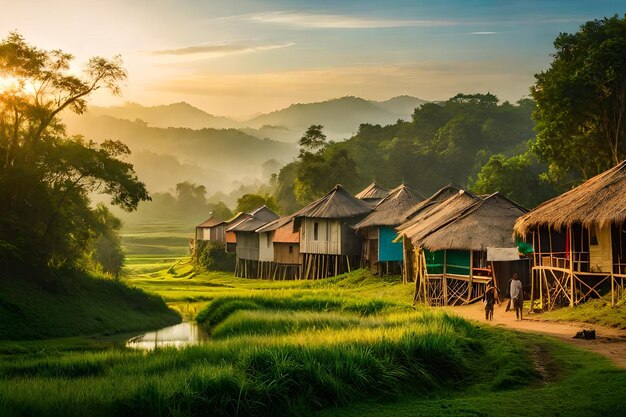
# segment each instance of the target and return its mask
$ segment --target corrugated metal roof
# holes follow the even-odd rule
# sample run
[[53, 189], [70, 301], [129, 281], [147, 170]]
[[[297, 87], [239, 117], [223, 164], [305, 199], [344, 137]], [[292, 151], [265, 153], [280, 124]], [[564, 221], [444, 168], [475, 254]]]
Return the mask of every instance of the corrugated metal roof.
[[273, 242], [278, 243], [300, 243], [300, 234], [298, 230], [293, 231], [292, 219], [291, 221], [280, 227], [276, 229], [273, 238]]
[[219, 218], [217, 218], [213, 216], [212, 216], [208, 218], [208, 219], [201, 223], [196, 226], [198, 228], [208, 228], [216, 226], [220, 224], [225, 223], [225, 221]]
[[274, 220], [276, 220], [279, 216], [276, 214], [266, 206], [263, 206], [250, 213], [250, 217], [239, 222], [227, 229], [228, 231], [239, 232], [254, 232], [259, 228]]

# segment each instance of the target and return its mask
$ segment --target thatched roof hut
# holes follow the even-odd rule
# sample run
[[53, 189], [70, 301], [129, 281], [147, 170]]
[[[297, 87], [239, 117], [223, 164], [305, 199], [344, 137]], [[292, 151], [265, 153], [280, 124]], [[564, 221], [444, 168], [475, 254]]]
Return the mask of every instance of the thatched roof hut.
[[408, 209], [406, 211], [402, 216], [401, 221], [396, 229], [400, 230], [409, 226], [419, 219], [419, 217], [427, 213], [449, 198], [459, 193], [461, 189], [452, 185], [448, 185], [435, 192], [432, 196], [425, 200], [420, 202]]
[[419, 246], [422, 239], [430, 233], [457, 217], [481, 199], [466, 191], [461, 190], [454, 195], [443, 201], [436, 204], [431, 204], [432, 208], [425, 210], [419, 215], [411, 219], [406, 223], [401, 225], [396, 229], [400, 235], [408, 238], [415, 247]]
[[419, 240], [419, 245], [431, 251], [458, 249], [478, 251], [485, 251], [487, 247], [516, 247], [511, 231], [517, 218], [528, 211], [497, 192], [485, 198], [476, 202], [437, 229], [429, 233]]
[[335, 219], [348, 219], [366, 215], [373, 210], [368, 204], [361, 200], [350, 195], [342, 186], [338, 184], [328, 193], [323, 197], [311, 203], [292, 215], [295, 220], [295, 227], [299, 227], [299, 219], [304, 218]]
[[211, 215], [211, 217], [210, 217], [201, 223], [196, 226], [196, 228], [209, 228], [214, 227], [225, 222], [223, 219]]
[[404, 215], [408, 209], [414, 207], [425, 199], [420, 194], [406, 185], [402, 184], [389, 192], [389, 194], [375, 206], [373, 212], [355, 226], [357, 230], [369, 227], [390, 226], [397, 226], [405, 220]]
[[355, 197], [362, 200], [366, 202], [372, 206], [374, 206], [387, 196], [390, 192], [390, 191], [374, 182], [357, 194], [356, 193]]
[[517, 235], [526, 236], [533, 228], [546, 227], [556, 230], [575, 224], [580, 224], [587, 229], [593, 225], [597, 225], [602, 228], [612, 223], [623, 223], [626, 219], [626, 160], [611, 169], [592, 178], [571, 190], [565, 193], [545, 202], [518, 219], [513, 229]]

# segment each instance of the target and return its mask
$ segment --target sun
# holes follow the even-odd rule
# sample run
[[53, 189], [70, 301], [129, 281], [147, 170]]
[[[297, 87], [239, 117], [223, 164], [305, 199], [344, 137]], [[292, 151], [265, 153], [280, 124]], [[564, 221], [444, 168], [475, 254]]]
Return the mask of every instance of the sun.
[[0, 93], [11, 91], [15, 91], [22, 90], [22, 82], [18, 78], [8, 75], [10, 76], [0, 76]]

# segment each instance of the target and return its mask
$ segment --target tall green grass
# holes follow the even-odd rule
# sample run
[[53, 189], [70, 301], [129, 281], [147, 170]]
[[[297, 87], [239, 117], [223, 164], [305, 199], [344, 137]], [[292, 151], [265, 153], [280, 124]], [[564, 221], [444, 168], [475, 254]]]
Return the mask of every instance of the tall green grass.
[[[391, 399], [403, 394], [426, 396], [439, 392], [462, 391], [483, 378], [476, 378], [475, 364], [486, 359], [504, 356], [499, 373], [518, 372], [517, 368], [506, 368], [518, 353], [513, 347], [503, 352], [489, 346], [495, 339], [491, 331], [476, 328], [465, 321], [439, 313], [423, 312], [404, 312], [380, 316], [364, 316], [354, 313], [339, 313], [318, 314], [320, 325], [315, 328], [301, 324], [293, 331], [276, 333], [260, 332], [252, 334], [243, 333], [179, 351], [166, 349], [150, 353], [118, 351], [94, 352], [80, 355], [69, 353], [55, 357], [31, 356], [0, 363], [0, 414], [50, 416], [62, 409], [66, 416], [145, 415], [240, 415], [305, 415], [320, 409], [348, 404], [368, 398]], [[311, 313], [294, 313], [292, 323], [302, 319], [309, 324], [315, 321]], [[530, 365], [525, 380], [516, 384], [526, 384], [536, 379]], [[350, 327], [336, 327], [333, 323], [349, 319]], [[230, 316], [245, 322], [245, 311]], [[516, 345], [516, 340], [511, 338], [499, 344]], [[253, 323], [259, 323], [259, 316], [249, 316]], [[270, 323], [273, 313], [267, 312]]]

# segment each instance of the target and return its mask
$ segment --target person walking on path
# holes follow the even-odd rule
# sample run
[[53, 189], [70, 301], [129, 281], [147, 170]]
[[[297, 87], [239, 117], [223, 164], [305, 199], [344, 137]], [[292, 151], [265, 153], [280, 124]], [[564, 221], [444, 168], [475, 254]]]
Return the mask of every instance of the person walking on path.
[[517, 273], [514, 273], [510, 285], [510, 290], [511, 302], [516, 313], [517, 320], [522, 320], [523, 318], [522, 314], [523, 302], [523, 291], [522, 284], [518, 277]]
[[493, 284], [493, 279], [487, 285], [485, 293], [483, 297], [483, 301], [485, 305], [485, 320], [492, 320], [494, 311], [494, 304], [497, 303], [498, 298], [498, 290]]

